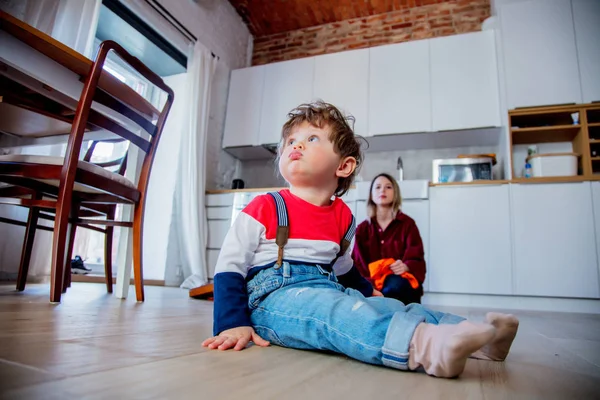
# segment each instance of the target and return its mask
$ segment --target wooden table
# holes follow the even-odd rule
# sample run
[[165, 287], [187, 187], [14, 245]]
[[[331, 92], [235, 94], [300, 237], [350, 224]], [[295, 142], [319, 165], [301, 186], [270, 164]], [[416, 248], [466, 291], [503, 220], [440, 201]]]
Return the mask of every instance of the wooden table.
[[[36, 144], [66, 143], [85, 78], [92, 66], [91, 60], [40, 31], [0, 10], [0, 132], [0, 148]], [[113, 133], [101, 128], [107, 124], [116, 122], [134, 132], [141, 132], [140, 128], [112, 109], [119, 110], [126, 104], [155, 120], [159, 114], [158, 110], [122, 82], [106, 72], [100, 78], [99, 87], [112, 97], [110, 107], [95, 103], [92, 107], [96, 117], [90, 114], [87, 139], [116, 138]], [[127, 298], [131, 272], [131, 235], [124, 229], [120, 245], [127, 245], [127, 255], [119, 258], [115, 296], [121, 298]], [[139, 165], [132, 161], [127, 169], [126, 176], [135, 183]], [[137, 160], [137, 148], [130, 149], [130, 160]]]

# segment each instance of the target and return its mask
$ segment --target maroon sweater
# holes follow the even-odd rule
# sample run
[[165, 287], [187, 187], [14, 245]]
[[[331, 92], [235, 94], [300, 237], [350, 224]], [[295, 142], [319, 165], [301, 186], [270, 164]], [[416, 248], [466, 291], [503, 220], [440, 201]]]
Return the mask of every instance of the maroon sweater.
[[426, 273], [426, 266], [422, 241], [419, 231], [413, 219], [399, 210], [395, 219], [391, 221], [383, 232], [375, 218], [365, 220], [357, 226], [355, 244], [352, 255], [356, 268], [368, 280], [370, 276], [368, 265], [372, 262], [385, 258], [391, 258], [402, 261], [408, 266], [409, 270], [421, 284], [420, 288], [421, 292]]

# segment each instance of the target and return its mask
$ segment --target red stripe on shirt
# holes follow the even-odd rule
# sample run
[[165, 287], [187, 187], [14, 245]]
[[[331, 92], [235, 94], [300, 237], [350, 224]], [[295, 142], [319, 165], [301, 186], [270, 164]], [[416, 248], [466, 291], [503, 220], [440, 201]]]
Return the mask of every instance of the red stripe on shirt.
[[[339, 244], [350, 225], [352, 216], [351, 211], [343, 201], [336, 197], [330, 206], [318, 206], [311, 204], [292, 194], [287, 188], [279, 192], [284, 199], [287, 209], [290, 228], [289, 239], [322, 240], [331, 241]], [[255, 219], [266, 228], [266, 240], [275, 240], [278, 223], [274, 199], [270, 195], [266, 194], [255, 198], [242, 211]]]

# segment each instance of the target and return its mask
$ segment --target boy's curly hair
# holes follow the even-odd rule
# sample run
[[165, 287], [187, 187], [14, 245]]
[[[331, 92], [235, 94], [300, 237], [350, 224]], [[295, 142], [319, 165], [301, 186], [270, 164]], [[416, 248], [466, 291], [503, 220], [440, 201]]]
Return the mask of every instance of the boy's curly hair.
[[339, 178], [337, 187], [334, 195], [339, 197], [343, 195], [348, 191], [354, 180], [355, 175], [362, 165], [363, 157], [358, 137], [354, 134], [351, 124], [353, 125], [355, 120], [353, 116], [349, 115], [344, 115], [338, 108], [331, 104], [319, 100], [314, 102], [300, 105], [288, 113], [288, 121], [283, 125], [282, 132], [282, 139], [279, 144], [278, 153], [278, 158], [280, 157], [285, 143], [293, 128], [306, 121], [317, 128], [323, 128], [327, 126], [330, 128], [329, 139], [333, 144], [335, 152], [343, 158], [350, 156], [356, 158], [356, 167], [352, 174], [345, 178]]

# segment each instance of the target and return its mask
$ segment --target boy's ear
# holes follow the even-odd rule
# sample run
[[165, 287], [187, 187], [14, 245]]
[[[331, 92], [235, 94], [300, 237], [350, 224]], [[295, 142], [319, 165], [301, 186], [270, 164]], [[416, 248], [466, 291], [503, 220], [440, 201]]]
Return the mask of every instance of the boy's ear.
[[354, 171], [357, 163], [355, 158], [350, 156], [348, 156], [341, 160], [337, 170], [336, 171], [336, 176], [340, 178], [345, 178], [351, 175]]

